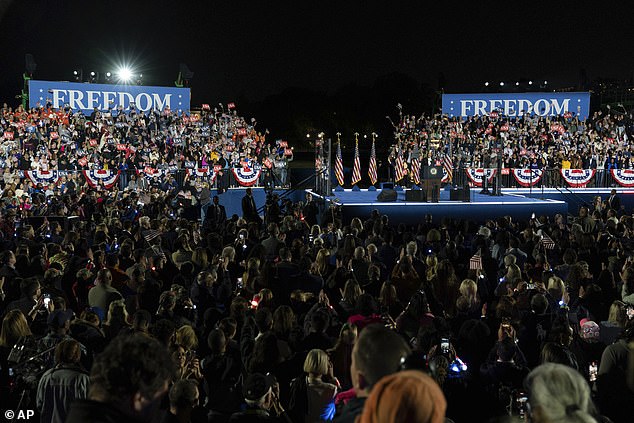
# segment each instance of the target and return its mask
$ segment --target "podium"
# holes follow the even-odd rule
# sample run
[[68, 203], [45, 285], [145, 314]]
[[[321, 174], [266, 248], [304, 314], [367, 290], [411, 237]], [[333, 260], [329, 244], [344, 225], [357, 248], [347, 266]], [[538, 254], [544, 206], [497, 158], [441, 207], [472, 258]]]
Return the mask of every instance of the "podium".
[[422, 181], [422, 189], [424, 196], [425, 202], [431, 202], [435, 203], [439, 202], [440, 194], [440, 179], [436, 180], [431, 180], [430, 179]]
[[443, 174], [443, 170], [442, 166], [423, 166], [421, 170], [421, 178], [422, 184], [421, 188], [424, 193], [425, 202], [439, 202], [440, 194], [441, 181]]

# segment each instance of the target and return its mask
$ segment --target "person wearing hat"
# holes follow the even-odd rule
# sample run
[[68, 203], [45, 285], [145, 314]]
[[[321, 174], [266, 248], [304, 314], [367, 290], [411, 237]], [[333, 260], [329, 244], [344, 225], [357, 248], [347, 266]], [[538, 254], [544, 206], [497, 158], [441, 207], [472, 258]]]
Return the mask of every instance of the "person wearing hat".
[[605, 346], [600, 340], [600, 326], [595, 322], [587, 318], [583, 318], [579, 323], [580, 327], [577, 335], [575, 335], [569, 348], [576, 358], [578, 363], [580, 373], [585, 376], [587, 380], [590, 380], [590, 374], [589, 367], [594, 362], [595, 364], [599, 363]]
[[243, 385], [243, 393], [246, 404], [246, 410], [232, 414], [230, 418], [230, 423], [272, 422], [280, 422], [291, 423], [291, 420], [281, 404], [279, 398], [279, 386], [271, 374], [264, 375], [260, 373], [253, 373], [247, 377]]

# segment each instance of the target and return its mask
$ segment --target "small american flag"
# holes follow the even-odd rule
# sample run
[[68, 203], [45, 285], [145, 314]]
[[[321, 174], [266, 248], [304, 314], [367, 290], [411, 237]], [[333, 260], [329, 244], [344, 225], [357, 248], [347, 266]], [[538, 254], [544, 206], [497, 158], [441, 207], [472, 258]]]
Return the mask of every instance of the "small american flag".
[[453, 175], [453, 161], [450, 155], [449, 154], [445, 154], [442, 161], [442, 165], [445, 170], [447, 174], [449, 182], [450, 181], [452, 181]]
[[544, 249], [548, 250], [552, 250], [554, 249], [556, 244], [555, 243], [546, 233], [543, 233], [543, 236], [540, 242], [544, 248]]
[[396, 182], [400, 181], [405, 175], [406, 174], [404, 162], [402, 151], [399, 149], [396, 160], [395, 167], [396, 173], [395, 178]]
[[418, 157], [414, 157], [411, 162], [411, 166], [412, 178], [413, 182], [418, 185], [420, 182], [420, 167], [421, 165], [420, 160]]
[[469, 267], [470, 270], [482, 270], [483, 268], [482, 260], [481, 251], [479, 248], [475, 255], [470, 258]]
[[344, 186], [344, 179], [343, 166], [341, 148], [340, 142], [338, 142], [337, 147], [337, 154], [335, 160], [335, 175], [338, 182], [340, 186]]
[[359, 155], [358, 138], [355, 143], [355, 149], [354, 162], [352, 180], [352, 184], [354, 185], [358, 183], [361, 179], [360, 159]]
[[370, 158], [368, 175], [370, 179], [370, 181], [372, 185], [376, 184], [377, 180], [378, 180], [377, 175], [377, 163], [376, 159], [375, 142], [373, 138]]

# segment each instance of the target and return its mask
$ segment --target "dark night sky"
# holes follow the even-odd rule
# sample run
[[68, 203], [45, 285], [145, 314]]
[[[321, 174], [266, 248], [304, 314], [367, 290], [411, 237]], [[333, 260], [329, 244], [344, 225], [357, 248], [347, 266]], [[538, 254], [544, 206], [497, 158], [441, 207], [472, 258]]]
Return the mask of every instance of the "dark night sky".
[[404, 73], [435, 88], [440, 71], [445, 74], [448, 92], [476, 91], [486, 80], [511, 80], [523, 77], [538, 80], [547, 79], [554, 84], [577, 85], [581, 68], [586, 68], [589, 78], [604, 77], [630, 78], [634, 71], [634, 26], [631, 21], [634, 9], [628, 1], [587, 3], [583, 2], [523, 2], [523, 6], [506, 6], [520, 2], [472, 1], [462, 7], [458, 1], [432, 5], [427, 1], [371, 1], [349, 0], [312, 2], [304, 1], [252, 0], [175, 2], [134, 0], [122, 1], [0, 0], [0, 5], [9, 5], [0, 23], [0, 99], [11, 100], [20, 88], [25, 53], [32, 53], [38, 65], [36, 79], [68, 80], [73, 69], [82, 66], [85, 76], [92, 68], [104, 73], [123, 61], [133, 63], [149, 84], [172, 85], [180, 62], [186, 63], [196, 73], [192, 85], [193, 104], [232, 101], [242, 94], [251, 100], [258, 100], [289, 87], [300, 87], [330, 92], [345, 84], [371, 85], [378, 76], [394, 72]]

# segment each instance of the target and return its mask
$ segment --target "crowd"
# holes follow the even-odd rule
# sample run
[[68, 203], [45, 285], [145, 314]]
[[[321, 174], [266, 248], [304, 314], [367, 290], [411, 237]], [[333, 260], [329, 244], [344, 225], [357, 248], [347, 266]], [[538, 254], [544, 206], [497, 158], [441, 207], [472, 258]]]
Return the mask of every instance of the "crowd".
[[[507, 218], [478, 223], [425, 216], [417, 227], [406, 227], [377, 212], [344, 224], [337, 207], [321, 213], [313, 197], [297, 203], [270, 198], [263, 222], [249, 188], [242, 201], [243, 216], [227, 216], [219, 197], [213, 197], [201, 222], [174, 214], [173, 198], [183, 187], [117, 193], [72, 183], [60, 194], [35, 193], [31, 208], [14, 208], [9, 200], [2, 208], [0, 270], [2, 328], [0, 332], [0, 396], [8, 409], [35, 408], [43, 422], [187, 421], [404, 422], [483, 421], [508, 414], [538, 422], [631, 421], [633, 384], [634, 217], [615, 206], [615, 198], [597, 200], [590, 209], [582, 208], [575, 219], [541, 216], [524, 223]], [[48, 221], [49, 209], [62, 218]]]
[[183, 169], [215, 168], [227, 171], [231, 168], [256, 168], [263, 167], [273, 169], [279, 186], [287, 184], [287, 163], [293, 159], [293, 150], [282, 140], [272, 143], [266, 140], [267, 133], [256, 130], [257, 122], [238, 115], [234, 107], [224, 110], [205, 108], [189, 115], [155, 111], [147, 114], [135, 112], [134, 108], [128, 113], [115, 109], [104, 112], [96, 110], [89, 116], [68, 109], [54, 110], [47, 108], [25, 110], [20, 106], [14, 110], [5, 103], [0, 111], [0, 166], [6, 178], [18, 179], [20, 171], [33, 170], [47, 171], [51, 170], [72, 171], [91, 169], [121, 170], [123, 176], [137, 172], [176, 172]]
[[401, 115], [398, 123], [394, 124], [396, 142], [391, 148], [388, 161], [393, 165], [400, 153], [411, 172], [413, 160], [418, 160], [423, 166], [440, 164], [448, 154], [455, 169], [470, 168], [496, 168], [501, 160], [501, 168], [548, 169], [596, 169], [601, 179], [601, 183], [605, 183], [603, 172], [612, 169], [634, 169], [633, 153], [634, 121], [631, 115], [619, 110], [610, 109], [605, 112], [598, 111], [585, 120], [580, 120], [572, 112], [559, 116], [543, 117], [527, 114], [517, 117], [508, 117], [499, 112], [494, 112], [488, 115], [470, 117], [465, 120], [444, 115], [420, 116]]
[[[132, 176], [120, 190], [94, 185], [73, 171], [52, 185], [38, 184], [18, 178], [19, 170], [147, 169], [167, 170], [264, 165], [283, 170], [293, 155], [284, 143], [270, 144], [255, 126], [231, 111], [204, 109], [198, 114], [94, 112], [90, 117], [64, 110], [13, 110], [5, 105], [1, 110], [0, 299], [0, 395], [7, 410], [34, 409], [42, 422], [320, 422], [426, 422], [530, 419], [536, 422], [627, 422], [634, 413], [634, 220], [614, 192], [567, 221], [561, 216], [539, 216], [523, 223], [507, 217], [486, 222], [454, 221], [426, 215], [416, 227], [409, 227], [377, 212], [343, 223], [338, 207], [325, 210], [308, 193], [304, 201], [295, 203], [269, 196], [266, 205], [256, 204], [250, 189], [245, 190], [241, 216], [227, 216], [221, 197], [213, 196], [209, 185], [168, 177], [150, 179]], [[505, 160], [504, 167], [630, 167], [631, 117], [615, 112], [580, 121], [571, 116], [556, 118], [486, 116], [460, 122], [443, 117], [401, 117], [390, 160], [400, 153], [429, 165], [451, 152], [455, 168]]]

